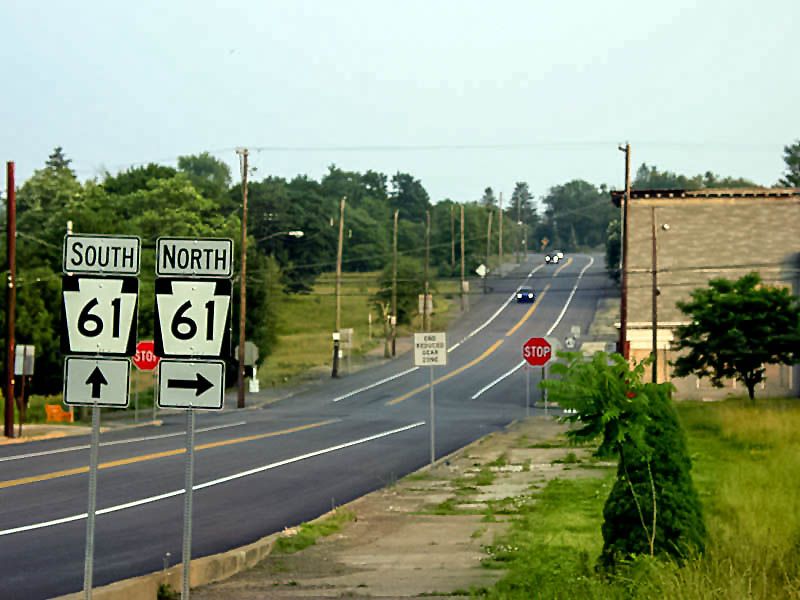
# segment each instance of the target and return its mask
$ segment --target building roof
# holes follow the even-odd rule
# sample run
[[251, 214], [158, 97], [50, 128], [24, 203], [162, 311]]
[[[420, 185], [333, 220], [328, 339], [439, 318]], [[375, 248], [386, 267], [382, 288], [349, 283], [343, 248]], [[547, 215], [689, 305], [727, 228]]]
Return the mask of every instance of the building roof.
[[[696, 190], [674, 189], [639, 189], [631, 188], [631, 200], [658, 198], [776, 198], [800, 196], [800, 188], [709, 188]], [[610, 193], [615, 206], [620, 206], [625, 190], [612, 190]]]

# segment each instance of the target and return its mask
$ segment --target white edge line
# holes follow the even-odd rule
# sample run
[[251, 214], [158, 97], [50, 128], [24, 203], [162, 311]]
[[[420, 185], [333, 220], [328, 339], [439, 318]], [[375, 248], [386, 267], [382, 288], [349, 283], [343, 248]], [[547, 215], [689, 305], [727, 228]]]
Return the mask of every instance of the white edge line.
[[[89, 449], [91, 445], [87, 445], [75, 446], [11, 456], [5, 457], [0, 457], [0, 462], [16, 460], [80, 450]], [[185, 431], [173, 433], [111, 441], [101, 443], [100, 447], [154, 440], [185, 435]], [[195, 433], [200, 433], [247, 424], [247, 422], [243, 421], [234, 423], [220, 425], [197, 429]]]
[[[550, 335], [555, 328], [560, 322], [564, 315], [577, 289], [581, 279], [586, 270], [593, 264], [594, 258], [589, 256], [590, 261], [580, 272], [573, 288], [558, 317], [553, 325], [545, 335]], [[470, 398], [474, 400], [512, 374], [525, 364], [524, 360], [514, 367], [493, 381], [482, 388]]]
[[381, 385], [388, 382], [408, 374], [419, 369], [420, 368], [416, 366], [406, 370], [373, 383], [369, 385], [355, 390], [341, 396], [336, 397], [331, 401], [337, 402], [348, 398]]
[[[192, 490], [198, 490], [210, 487], [255, 474], [318, 456], [406, 431], [424, 425], [426, 421], [420, 421], [409, 425], [340, 444], [294, 457], [206, 482], [193, 486]], [[185, 489], [180, 489], [130, 502], [97, 510], [95, 514], [100, 515], [112, 513], [184, 494]], [[87, 513], [83, 513], [48, 521], [0, 531], [0, 536], [4, 536], [67, 523], [87, 518]]]

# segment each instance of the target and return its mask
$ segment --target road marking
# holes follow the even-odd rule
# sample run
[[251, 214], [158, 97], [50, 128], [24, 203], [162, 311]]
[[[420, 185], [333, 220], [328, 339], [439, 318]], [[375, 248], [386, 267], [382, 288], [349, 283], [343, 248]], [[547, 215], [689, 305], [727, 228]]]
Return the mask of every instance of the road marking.
[[515, 333], [527, 320], [534, 312], [539, 305], [542, 299], [545, 295], [547, 291], [550, 287], [550, 284], [547, 285], [527, 312], [519, 322], [515, 325], [506, 333], [506, 337], [509, 337]]
[[[48, 455], [80, 450], [89, 449], [90, 445], [83, 445], [30, 453], [5, 457], [0, 458], [0, 462], [4, 462], [9, 461]], [[167, 438], [181, 436], [185, 435], [185, 431], [173, 433], [111, 441], [100, 443], [101, 447], [147, 441]], [[233, 423], [220, 425], [197, 429], [195, 433], [202, 433], [232, 427], [248, 424], [245, 421]]]
[[[544, 336], [549, 336], [560, 322], [564, 315], [570, 303], [586, 270], [594, 263], [594, 258], [589, 255], [589, 263], [581, 270], [569, 296], [556, 320]], [[521, 368], [525, 363], [524, 359], [522, 361], [493, 381], [482, 388], [470, 398], [474, 400]]]
[[565, 264], [564, 264], [557, 268], [558, 269], [554, 272], [553, 277], [556, 277], [562, 270], [568, 266], [573, 262], [573, 258], [569, 257]]
[[[200, 490], [231, 481], [326, 454], [371, 441], [401, 433], [425, 425], [425, 421], [420, 421], [415, 423], [402, 427], [308, 453], [223, 477], [193, 486], [194, 491]], [[185, 489], [181, 489], [97, 510], [96, 515], [103, 515], [155, 502], [184, 494]], [[53, 520], [4, 530], [0, 530], [0, 536], [4, 536], [53, 526], [85, 519], [87, 514], [83, 513]]]
[[[331, 419], [287, 429], [203, 444], [194, 446], [196, 451], [214, 448], [299, 432], [341, 421], [341, 419]], [[0, 481], [0, 489], [14, 487], [88, 472], [89, 467], [79, 467], [4, 481]], [[180, 455], [185, 453], [185, 448], [171, 450], [130, 457], [102, 463], [98, 465], [98, 469], [106, 469]]]
[[337, 397], [331, 401], [336, 402], [349, 398], [362, 392], [367, 391], [388, 382], [420, 369], [416, 366], [394, 375], [390, 376], [366, 386]]
[[[413, 367], [402, 372], [388, 377], [335, 398], [331, 401], [336, 402], [346, 399], [384, 384], [411, 373], [417, 371], [420, 367]], [[515, 298], [520, 286], [515, 290], [511, 295], [490, 318], [447, 350], [448, 353], [452, 352], [469, 339], [481, 331], [493, 321], [510, 303]], [[540, 264], [531, 270], [525, 279], [529, 279], [544, 266]]]
[[[434, 385], [446, 381], [481, 362], [490, 355], [505, 341], [501, 339], [496, 341], [493, 345], [488, 348], [479, 356], [468, 363], [434, 380]], [[392, 400], [386, 402], [386, 406], [391, 406], [400, 403], [417, 394], [429, 388], [430, 384], [424, 384]]]

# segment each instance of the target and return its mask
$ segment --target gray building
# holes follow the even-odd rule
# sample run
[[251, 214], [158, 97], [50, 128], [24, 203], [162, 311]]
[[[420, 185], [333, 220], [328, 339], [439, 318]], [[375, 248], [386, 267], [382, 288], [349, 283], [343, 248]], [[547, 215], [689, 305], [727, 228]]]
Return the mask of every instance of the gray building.
[[[678, 300], [688, 300], [692, 289], [706, 286], [710, 279], [721, 277], [736, 279], [751, 271], [758, 271], [766, 284], [787, 287], [800, 296], [800, 189], [796, 188], [752, 189], [660, 190], [632, 190], [628, 218], [628, 297], [627, 340], [630, 344], [630, 358], [641, 361], [652, 351], [652, 291], [653, 223], [654, 218], [659, 293], [656, 297], [658, 318], [657, 339], [659, 359], [659, 381], [673, 381], [679, 398], [719, 398], [731, 394], [747, 394], [741, 382], [728, 381], [723, 389], [714, 388], [708, 379], [694, 377], [674, 378], [668, 361], [676, 357], [671, 349], [674, 328], [687, 320], [675, 304]], [[756, 389], [759, 396], [800, 395], [800, 365], [790, 366], [767, 366], [766, 381]], [[620, 206], [624, 192], [614, 191], [611, 196], [616, 206]]]

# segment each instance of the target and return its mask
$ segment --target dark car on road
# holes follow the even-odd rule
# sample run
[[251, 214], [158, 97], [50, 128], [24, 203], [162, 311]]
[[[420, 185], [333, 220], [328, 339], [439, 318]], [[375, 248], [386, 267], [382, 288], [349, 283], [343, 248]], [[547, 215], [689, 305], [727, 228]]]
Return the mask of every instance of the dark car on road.
[[516, 298], [518, 303], [531, 303], [535, 301], [536, 295], [533, 289], [524, 287], [518, 290], [516, 294]]

